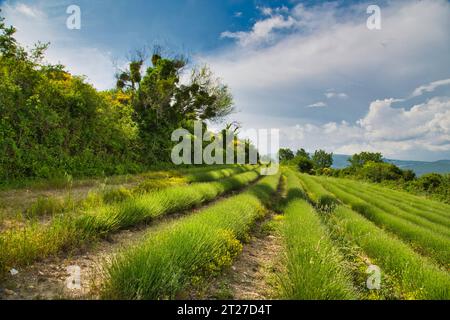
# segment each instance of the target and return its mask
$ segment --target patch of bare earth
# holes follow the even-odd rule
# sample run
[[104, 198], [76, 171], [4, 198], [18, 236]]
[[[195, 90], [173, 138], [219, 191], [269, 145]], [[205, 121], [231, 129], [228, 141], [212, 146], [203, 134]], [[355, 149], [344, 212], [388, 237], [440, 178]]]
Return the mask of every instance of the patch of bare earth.
[[225, 273], [214, 280], [207, 288], [204, 292], [194, 294], [195, 298], [212, 299], [253, 300], [275, 299], [278, 290], [276, 278], [282, 271], [282, 267], [280, 263], [283, 252], [282, 241], [280, 235], [275, 232], [264, 232], [262, 226], [273, 218], [273, 215], [265, 221], [259, 224], [256, 229], [249, 242], [244, 245], [242, 253], [235, 261], [231, 268], [225, 271]]
[[[113, 235], [108, 239], [92, 244], [88, 250], [83, 250], [70, 256], [62, 256], [49, 258], [24, 268], [17, 270], [20, 272], [15, 275], [8, 274], [5, 280], [0, 283], [0, 299], [19, 300], [30, 300], [37, 299], [42, 300], [65, 299], [98, 299], [98, 288], [103, 277], [102, 272], [102, 266], [113, 258], [122, 249], [135, 244], [145, 236], [149, 230], [143, 226], [138, 229], [130, 230], [125, 230]], [[76, 277], [73, 267], [79, 268], [80, 274], [80, 288], [76, 288], [77, 281], [70, 281]]]

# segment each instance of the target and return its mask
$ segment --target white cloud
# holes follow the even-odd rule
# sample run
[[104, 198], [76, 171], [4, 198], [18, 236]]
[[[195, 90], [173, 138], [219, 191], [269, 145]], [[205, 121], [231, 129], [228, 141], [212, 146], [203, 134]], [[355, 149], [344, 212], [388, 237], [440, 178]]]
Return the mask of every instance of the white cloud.
[[67, 16], [64, 8], [59, 16], [52, 16], [47, 13], [45, 5], [39, 2], [35, 5], [28, 5], [21, 2], [4, 2], [0, 7], [7, 23], [15, 26], [17, 30], [15, 37], [23, 45], [30, 47], [39, 41], [45, 42], [49, 42], [50, 46], [46, 54], [46, 60], [51, 63], [60, 63], [66, 66], [69, 71], [76, 75], [86, 76], [88, 82], [92, 83], [97, 88], [102, 90], [111, 88], [115, 85], [114, 76], [115, 68], [110, 53], [94, 46], [84, 45], [79, 37], [79, 31], [69, 30], [66, 27], [65, 20]]
[[[286, 13], [280, 14], [267, 11], [266, 17], [254, 25], [251, 30], [232, 33], [237, 44], [212, 55], [196, 56], [197, 61], [208, 63], [212, 68], [231, 88], [238, 108], [247, 115], [242, 122], [244, 127], [257, 127], [258, 115], [263, 113], [273, 118], [273, 124], [283, 120], [287, 126], [295, 127], [295, 120], [303, 126], [307, 123], [311, 124], [310, 130], [318, 134], [325, 130], [323, 126], [330, 123], [335, 125], [337, 132], [323, 141], [313, 136], [307, 143], [318, 143], [311, 148], [325, 146], [341, 148], [347, 150], [378, 148], [387, 154], [410, 155], [413, 159], [422, 156], [426, 159], [442, 157], [450, 158], [444, 142], [446, 138], [442, 130], [436, 131], [432, 141], [428, 133], [426, 143], [421, 142], [419, 135], [426, 131], [416, 132], [417, 143], [401, 141], [394, 135], [384, 137], [382, 143], [376, 126], [381, 126], [381, 122], [372, 122], [371, 117], [364, 119], [369, 114], [371, 102], [385, 96], [401, 97], [410, 96], [411, 88], [425, 80], [448, 79], [450, 43], [450, 3], [444, 0], [402, 1], [388, 1], [382, 8], [382, 29], [378, 31], [367, 30], [367, 3], [340, 7], [335, 2], [312, 7], [299, 4]], [[306, 106], [312, 101], [320, 101], [324, 96], [333, 100], [333, 108], [298, 108], [299, 104]], [[281, 21], [289, 21], [289, 27], [278, 29], [270, 26], [279, 14]], [[405, 108], [403, 121], [416, 115]], [[356, 123], [360, 119], [365, 120], [367, 127], [362, 127]], [[397, 108], [391, 107], [378, 112], [394, 112]], [[300, 130], [305, 136], [309, 131], [301, 126]], [[284, 139], [286, 144], [292, 142], [287, 134]], [[328, 88], [339, 88], [339, 91], [326, 91]], [[236, 114], [232, 119], [240, 121], [240, 115]], [[256, 26], [267, 24], [261, 31]], [[426, 86], [421, 92], [434, 89]], [[333, 131], [333, 126], [329, 125], [326, 130]], [[415, 135], [409, 130], [404, 135]], [[400, 127], [391, 122], [394, 129]]]
[[26, 5], [27, 4], [20, 3], [16, 5], [15, 10], [16, 10], [22, 14], [27, 16], [30, 17], [35, 18], [39, 16], [43, 16], [43, 13], [36, 9]]
[[249, 46], [253, 46], [258, 45], [272, 41], [275, 37], [275, 32], [284, 29], [288, 29], [295, 25], [295, 20], [291, 17], [285, 18], [280, 15], [275, 15], [263, 20], [256, 22], [253, 27], [251, 31], [247, 32], [232, 32], [226, 31], [221, 34], [221, 38], [226, 38], [237, 39], [240, 45], [244, 47]]
[[414, 90], [413, 94], [411, 95], [414, 97], [420, 96], [427, 92], [428, 93], [435, 91], [436, 88], [447, 85], [450, 85], [450, 79], [445, 79], [443, 80], [435, 81], [430, 83], [426, 85], [421, 86]]
[[306, 107], [311, 108], [317, 108], [326, 107], [327, 105], [326, 103], [322, 102], [316, 102], [318, 103], [311, 104]]
[[436, 97], [407, 109], [394, 107], [395, 99], [378, 100], [371, 103], [367, 115], [351, 125], [345, 121], [340, 123], [330, 122], [322, 125], [306, 124], [283, 129], [284, 134], [287, 144], [295, 148], [305, 147], [310, 150], [323, 148], [336, 153], [351, 154], [363, 151], [380, 151], [387, 157], [406, 159], [420, 159], [425, 153], [432, 154], [435, 160], [450, 156], [450, 97]]
[[327, 99], [339, 98], [340, 99], [346, 99], [348, 98], [348, 94], [341, 92], [337, 92], [331, 89], [332, 90], [329, 90], [324, 94]]
[[[361, 75], [373, 77], [375, 82], [380, 76], [387, 77], [398, 75], [413, 75], [424, 71], [442, 49], [440, 56], [444, 56], [449, 44], [448, 36], [450, 5], [444, 1], [424, 1], [415, 3], [405, 2], [383, 10], [383, 30], [375, 32], [368, 30], [361, 21], [365, 18], [365, 10], [357, 16], [330, 26], [328, 17], [339, 15], [338, 9], [331, 7], [322, 10], [301, 8], [301, 13], [287, 17], [275, 16], [256, 22], [251, 31], [245, 32], [224, 32], [222, 36], [235, 38], [240, 45], [219, 55], [198, 57], [210, 63], [232, 87], [247, 88], [271, 87], [275, 90], [280, 87], [293, 82], [301, 83], [331, 76], [335, 79], [343, 75], [349, 78], [356, 78]], [[312, 28], [315, 32], [295, 32], [282, 37], [275, 43], [263, 48], [253, 48], [251, 44], [264, 42], [267, 38], [273, 39], [277, 30], [298, 25], [307, 24], [306, 29]], [[381, 43], [388, 43], [385, 47]]]

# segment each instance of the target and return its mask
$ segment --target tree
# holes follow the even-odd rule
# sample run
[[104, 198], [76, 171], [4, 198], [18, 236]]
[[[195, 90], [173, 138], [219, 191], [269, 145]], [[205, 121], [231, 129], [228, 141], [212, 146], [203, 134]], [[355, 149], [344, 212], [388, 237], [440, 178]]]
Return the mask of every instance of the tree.
[[412, 170], [404, 170], [402, 171], [403, 179], [404, 181], [409, 182], [407, 181], [412, 181], [416, 179], [416, 173]]
[[319, 169], [330, 168], [333, 164], [333, 154], [331, 153], [327, 153], [326, 151], [322, 150], [316, 150], [312, 158], [315, 168]]
[[373, 182], [381, 182], [387, 180], [399, 180], [403, 177], [403, 173], [401, 169], [394, 165], [389, 163], [381, 163], [377, 162], [369, 161], [359, 170], [359, 174], [365, 179], [369, 180]]
[[283, 148], [279, 150], [279, 158], [280, 162], [284, 162], [289, 161], [293, 159], [294, 159], [295, 155], [294, 155], [293, 151], [287, 148]]
[[314, 167], [314, 165], [313, 161], [308, 158], [304, 157], [298, 157], [297, 160], [297, 166], [299, 171], [303, 173], [311, 173]]
[[351, 167], [356, 169], [358, 168], [362, 168], [365, 164], [369, 162], [380, 163], [384, 162], [383, 157], [381, 153], [363, 152], [362, 152], [358, 154], [354, 154], [348, 161], [350, 163]]
[[139, 128], [141, 151], [149, 162], [162, 161], [168, 161], [173, 144], [170, 138], [171, 133], [176, 129], [182, 127], [188, 130], [192, 129], [195, 121], [208, 121], [217, 122], [233, 111], [233, 99], [228, 88], [219, 79], [215, 77], [208, 67], [195, 68], [192, 72], [190, 81], [182, 84], [180, 80], [181, 74], [187, 63], [183, 57], [167, 58], [162, 57], [158, 49], [151, 58], [151, 66], [146, 69], [144, 73], [140, 72], [145, 66], [146, 54], [141, 51], [130, 62], [127, 70], [121, 72], [117, 77], [117, 90], [124, 92], [130, 92], [132, 97], [131, 101], [134, 111], [134, 120]]
[[418, 179], [416, 183], [419, 187], [420, 189], [428, 192], [432, 192], [437, 189], [443, 184], [445, 179], [444, 176], [436, 173], [430, 173], [422, 176]]
[[310, 155], [305, 151], [306, 150], [302, 148], [299, 150], [297, 150], [296, 155], [296, 157], [301, 157], [309, 159], [310, 157]]

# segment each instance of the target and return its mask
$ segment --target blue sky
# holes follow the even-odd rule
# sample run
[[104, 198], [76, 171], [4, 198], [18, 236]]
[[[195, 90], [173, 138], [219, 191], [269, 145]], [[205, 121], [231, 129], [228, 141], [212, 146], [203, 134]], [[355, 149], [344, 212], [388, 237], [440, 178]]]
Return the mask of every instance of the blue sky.
[[[450, 159], [450, 15], [450, 4], [447, 0], [345, 1], [306, 1], [284, 0], [263, 1], [235, 0], [222, 1], [208, 0], [100, 0], [96, 1], [0, 0], [0, 6], [7, 21], [18, 28], [18, 39], [29, 46], [39, 40], [51, 42], [47, 60], [65, 64], [72, 73], [85, 75], [99, 90], [113, 87], [115, 69], [124, 63], [126, 55], [133, 49], [160, 44], [170, 53], [182, 53], [188, 56], [193, 65], [206, 63], [232, 89], [237, 111], [227, 121], [239, 121], [244, 128], [280, 128], [281, 144], [294, 149], [304, 147], [309, 150], [321, 148], [338, 153], [351, 153], [366, 150], [383, 152], [387, 157], [414, 160]], [[80, 6], [82, 14], [82, 30], [69, 30], [65, 27], [66, 9], [71, 3]], [[369, 4], [377, 4], [381, 9], [381, 30], [370, 30], [365, 26], [369, 15], [366, 11]]]

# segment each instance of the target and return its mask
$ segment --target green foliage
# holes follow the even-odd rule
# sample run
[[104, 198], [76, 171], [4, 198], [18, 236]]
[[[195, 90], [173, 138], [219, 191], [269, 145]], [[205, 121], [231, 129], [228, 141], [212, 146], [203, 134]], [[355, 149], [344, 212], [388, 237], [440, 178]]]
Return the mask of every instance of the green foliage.
[[147, 68], [144, 74], [140, 74], [145, 62], [141, 54], [139, 59], [130, 62], [128, 70], [118, 75], [117, 89], [132, 95], [131, 104], [134, 111], [134, 120], [139, 128], [140, 152], [147, 155], [141, 159], [148, 164], [157, 161], [167, 162], [170, 158], [170, 152], [173, 146], [171, 139], [171, 132], [181, 127], [188, 129], [192, 127], [194, 121], [217, 120], [231, 113], [233, 109], [233, 100], [228, 88], [219, 81], [207, 67], [194, 69], [189, 84], [180, 84], [181, 73], [186, 64], [183, 58], [168, 59], [162, 57], [158, 54], [154, 54], [151, 60], [153, 65]]
[[301, 156], [300, 157], [296, 157], [297, 166], [298, 170], [302, 173], [311, 173], [314, 167], [314, 162], [308, 158]]
[[384, 162], [383, 157], [380, 153], [376, 153], [362, 152], [362, 153], [353, 155], [349, 160], [351, 166], [343, 169], [317, 170], [314, 172], [317, 174], [338, 177], [348, 177], [356, 179], [360, 179], [372, 182], [381, 183], [385, 186], [398, 189], [403, 189], [416, 194], [425, 195], [446, 203], [450, 203], [450, 174], [444, 175], [435, 173], [427, 174], [421, 177], [417, 178], [415, 173], [411, 170], [403, 170], [393, 164]]
[[409, 170], [410, 169], [406, 170], [402, 170], [402, 177], [403, 181], [407, 182], [412, 181], [416, 179], [416, 174], [413, 170]]
[[118, 75], [117, 89], [99, 93], [81, 77], [72, 76], [60, 65], [48, 65], [42, 62], [47, 45], [39, 44], [29, 52], [19, 45], [14, 37], [15, 29], [5, 25], [4, 20], [0, 18], [0, 182], [5, 183], [28, 177], [51, 179], [67, 174], [75, 176], [99, 176], [140, 172], [156, 163], [170, 162], [171, 132], [180, 127], [191, 127], [194, 120], [215, 121], [233, 111], [233, 102], [228, 88], [215, 78], [208, 68], [195, 69], [188, 84], [180, 84], [180, 74], [186, 63], [182, 58], [167, 59], [155, 54], [152, 59], [153, 66], [141, 73], [146, 63], [143, 55], [130, 63], [128, 69]]
[[305, 158], [310, 159], [310, 157], [309, 153], [306, 152], [305, 149], [301, 148], [300, 150], [297, 150], [296, 155], [296, 157], [301, 157]]
[[358, 154], [355, 154], [348, 160], [352, 168], [359, 168], [363, 167], [366, 163], [370, 162], [381, 163], [383, 162], [383, 157], [381, 153], [363, 152], [362, 152]]
[[427, 174], [419, 178], [416, 183], [416, 186], [423, 190], [427, 192], [432, 192], [440, 188], [444, 183], [444, 176], [443, 176], [439, 174], [431, 173], [432, 174]]
[[382, 163], [369, 161], [365, 163], [363, 167], [359, 170], [358, 174], [364, 179], [374, 182], [381, 182], [387, 180], [400, 180], [403, 176], [403, 171], [396, 166], [392, 164], [386, 163]]
[[294, 155], [293, 151], [287, 148], [283, 149], [284, 148], [280, 149], [278, 153], [280, 162], [282, 163], [290, 160], [294, 159], [295, 155]]
[[45, 65], [40, 63], [46, 46], [39, 45], [29, 53], [19, 46], [13, 37], [14, 29], [6, 28], [1, 22], [0, 29], [0, 177], [3, 181], [26, 177], [51, 178], [61, 176], [66, 172], [76, 175], [99, 175], [140, 170], [139, 165], [135, 163], [135, 159], [132, 146], [136, 136], [136, 127], [131, 119], [132, 109], [116, 100], [113, 92], [99, 93], [82, 78], [72, 76], [60, 66]]
[[331, 153], [327, 153], [326, 151], [322, 150], [316, 150], [312, 158], [315, 168], [321, 170], [326, 168], [330, 168], [333, 164], [333, 154]]

